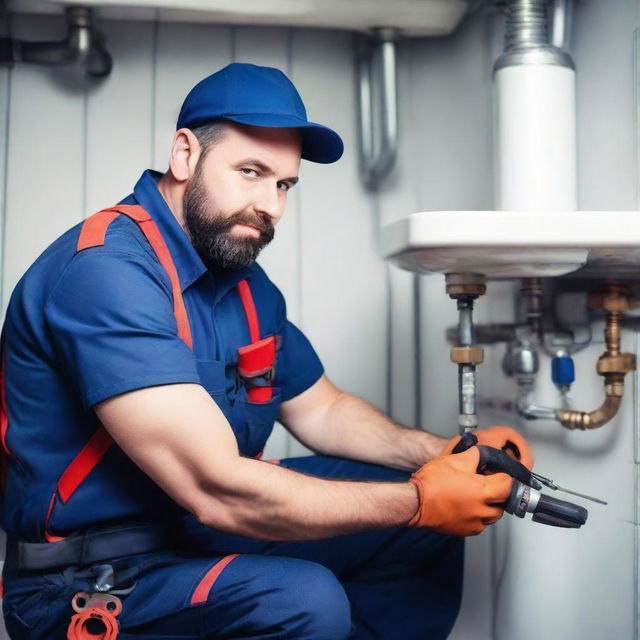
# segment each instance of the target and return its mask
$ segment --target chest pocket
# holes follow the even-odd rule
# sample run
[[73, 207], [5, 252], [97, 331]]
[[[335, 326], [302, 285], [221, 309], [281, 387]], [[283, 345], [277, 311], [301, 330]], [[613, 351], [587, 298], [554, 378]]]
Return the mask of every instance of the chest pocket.
[[249, 457], [255, 457], [261, 453], [277, 419], [281, 401], [279, 389], [272, 386], [272, 397], [266, 402], [257, 403], [249, 400], [245, 388], [241, 387], [229, 396], [225, 388], [225, 363], [221, 361], [197, 360], [197, 367], [201, 383], [206, 390], [224, 414], [234, 433], [241, 455]]
[[240, 413], [246, 426], [245, 431], [246, 439], [243, 454], [249, 457], [256, 457], [260, 455], [264, 449], [267, 440], [273, 430], [274, 424], [277, 419], [281, 402], [280, 391], [278, 387], [272, 387], [272, 394], [271, 399], [266, 402], [258, 403], [253, 402], [247, 399], [239, 398], [237, 404]]

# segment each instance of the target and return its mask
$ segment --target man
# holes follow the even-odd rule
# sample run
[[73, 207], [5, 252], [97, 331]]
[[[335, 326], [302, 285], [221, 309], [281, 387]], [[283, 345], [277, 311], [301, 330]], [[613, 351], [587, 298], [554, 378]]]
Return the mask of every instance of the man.
[[[400, 427], [361, 400], [332, 386], [306, 337], [287, 320], [283, 298], [254, 261], [283, 213], [288, 192], [297, 183], [300, 158], [325, 163], [339, 160], [343, 143], [334, 131], [310, 122], [293, 84], [278, 70], [234, 63], [196, 85], [182, 107], [166, 174], [145, 172], [128, 198], [112, 209], [97, 213], [58, 239], [29, 269], [12, 296], [4, 331], [5, 376], [3, 439], [6, 471], [3, 522], [8, 535], [4, 610], [11, 638], [104, 638], [119, 624], [121, 638], [271, 638], [330, 640], [345, 638], [445, 638], [451, 628], [461, 599], [462, 536], [475, 534], [500, 517], [512, 483], [507, 475], [477, 475], [478, 450], [448, 456], [454, 443], [424, 432]], [[318, 455], [271, 464], [258, 459], [276, 418]], [[478, 433], [480, 441], [500, 448], [511, 442], [527, 466], [533, 464], [526, 441], [505, 426]]]

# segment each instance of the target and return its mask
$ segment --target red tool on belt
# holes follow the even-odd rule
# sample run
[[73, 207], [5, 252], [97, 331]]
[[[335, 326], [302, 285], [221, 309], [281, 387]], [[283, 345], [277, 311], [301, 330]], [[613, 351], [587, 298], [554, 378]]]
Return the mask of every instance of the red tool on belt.
[[122, 603], [118, 597], [105, 593], [96, 593], [90, 594], [83, 592], [79, 592], [72, 598], [72, 607], [76, 613], [71, 619], [67, 632], [67, 640], [116, 640], [119, 630], [116, 618], [122, 610]]

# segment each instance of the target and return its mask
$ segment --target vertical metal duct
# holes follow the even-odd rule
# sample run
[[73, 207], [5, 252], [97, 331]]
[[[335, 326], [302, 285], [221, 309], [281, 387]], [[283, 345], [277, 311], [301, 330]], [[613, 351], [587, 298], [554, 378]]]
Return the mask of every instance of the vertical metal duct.
[[[359, 113], [359, 141], [360, 171], [365, 188], [376, 191], [380, 183], [391, 171], [396, 161], [398, 144], [398, 125], [396, 43], [399, 36], [398, 30], [388, 28], [374, 30], [374, 38], [363, 46], [357, 58], [358, 95]], [[380, 106], [377, 119], [373, 100], [379, 95]]]
[[575, 84], [575, 68], [568, 53], [549, 43], [548, 0], [508, 0], [505, 49], [494, 65], [496, 135], [495, 142], [496, 164], [496, 207], [501, 210], [539, 211], [544, 210], [577, 210]]

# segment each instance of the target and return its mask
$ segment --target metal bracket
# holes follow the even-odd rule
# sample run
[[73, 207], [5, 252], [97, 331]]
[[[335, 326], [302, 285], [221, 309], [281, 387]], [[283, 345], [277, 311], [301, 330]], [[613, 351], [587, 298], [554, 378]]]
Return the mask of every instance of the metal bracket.
[[[397, 79], [396, 66], [396, 42], [399, 32], [395, 29], [386, 28], [374, 30], [374, 37], [362, 42], [357, 57], [358, 100], [359, 114], [358, 124], [359, 136], [360, 171], [365, 187], [370, 190], [375, 191], [394, 166], [397, 155], [398, 135]], [[374, 103], [374, 92], [377, 88], [380, 98], [380, 108], [376, 109]]]

